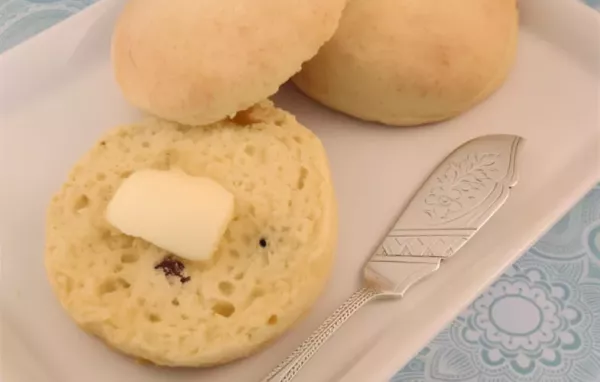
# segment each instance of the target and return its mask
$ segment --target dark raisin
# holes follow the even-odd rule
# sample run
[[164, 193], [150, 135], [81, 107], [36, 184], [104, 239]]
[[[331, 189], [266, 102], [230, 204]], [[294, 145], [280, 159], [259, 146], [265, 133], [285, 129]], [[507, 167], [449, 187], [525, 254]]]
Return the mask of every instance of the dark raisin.
[[267, 243], [266, 239], [262, 238], [259, 240], [259, 244], [262, 248], [266, 248], [268, 243]]
[[180, 261], [173, 256], [167, 256], [153, 268], [157, 270], [162, 270], [166, 277], [173, 276], [178, 277], [182, 284], [187, 282], [191, 280], [191, 278], [184, 275], [185, 269], [185, 265]]

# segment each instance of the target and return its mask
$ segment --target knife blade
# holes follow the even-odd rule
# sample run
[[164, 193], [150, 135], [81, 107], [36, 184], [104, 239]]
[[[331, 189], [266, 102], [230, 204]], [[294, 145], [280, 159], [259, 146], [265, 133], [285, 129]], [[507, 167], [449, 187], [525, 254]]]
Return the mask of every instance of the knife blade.
[[362, 306], [373, 299], [382, 296], [403, 297], [412, 285], [432, 274], [441, 266], [442, 262], [455, 254], [474, 236], [508, 199], [511, 190], [518, 182], [517, 159], [523, 139], [514, 135], [488, 135], [473, 139], [460, 146], [447, 156], [429, 176], [414, 195], [395, 223], [364, 267], [364, 287], [358, 290], [339, 308], [305, 341], [286, 359], [277, 366], [262, 382], [290, 382], [316, 353], [323, 344]]

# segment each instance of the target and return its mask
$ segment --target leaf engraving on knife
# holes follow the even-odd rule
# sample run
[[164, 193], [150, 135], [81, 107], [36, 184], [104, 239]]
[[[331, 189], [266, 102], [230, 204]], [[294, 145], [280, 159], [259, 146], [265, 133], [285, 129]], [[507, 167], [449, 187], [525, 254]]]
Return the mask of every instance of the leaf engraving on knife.
[[436, 179], [436, 183], [431, 189], [425, 199], [426, 206], [424, 211], [434, 222], [445, 222], [465, 213], [476, 206], [478, 201], [486, 197], [490, 187], [497, 183], [493, 176], [499, 172], [497, 161], [500, 154], [494, 153], [475, 153], [467, 155], [461, 162], [450, 162]]

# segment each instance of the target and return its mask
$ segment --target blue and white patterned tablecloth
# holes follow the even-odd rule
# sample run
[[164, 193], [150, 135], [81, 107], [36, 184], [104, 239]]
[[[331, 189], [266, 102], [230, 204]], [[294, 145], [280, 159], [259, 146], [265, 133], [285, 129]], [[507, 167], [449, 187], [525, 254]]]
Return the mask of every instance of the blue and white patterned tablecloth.
[[[600, 382], [600, 186], [596, 186], [580, 203], [498, 280], [394, 377], [392, 382]], [[96, 0], [0, 0], [0, 53], [86, 7]], [[600, 10], [600, 0], [584, 0], [591, 6]]]
[[497, 281], [393, 378], [393, 382], [596, 382], [600, 381], [600, 185], [595, 188]]

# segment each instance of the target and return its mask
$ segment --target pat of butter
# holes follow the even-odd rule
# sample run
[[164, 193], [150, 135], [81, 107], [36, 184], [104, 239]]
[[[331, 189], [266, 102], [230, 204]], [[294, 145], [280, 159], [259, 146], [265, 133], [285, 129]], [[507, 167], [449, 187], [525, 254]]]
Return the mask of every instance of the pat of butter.
[[232, 194], [216, 182], [208, 178], [190, 176], [182, 172], [149, 170], [142, 170], [134, 173], [123, 182], [108, 205], [106, 215], [108, 222], [125, 234], [143, 239], [180, 257], [194, 261], [201, 261], [210, 259], [215, 251], [233, 215], [234, 205], [234, 198]]

